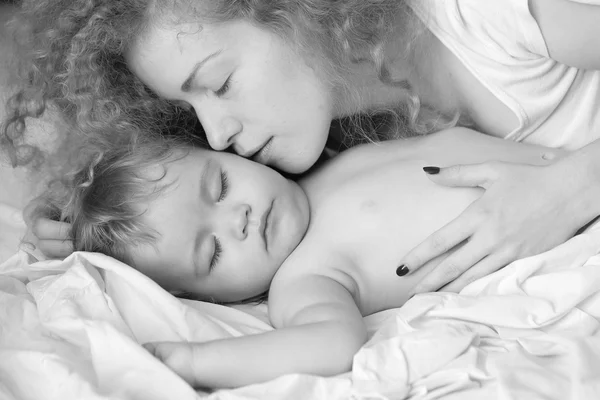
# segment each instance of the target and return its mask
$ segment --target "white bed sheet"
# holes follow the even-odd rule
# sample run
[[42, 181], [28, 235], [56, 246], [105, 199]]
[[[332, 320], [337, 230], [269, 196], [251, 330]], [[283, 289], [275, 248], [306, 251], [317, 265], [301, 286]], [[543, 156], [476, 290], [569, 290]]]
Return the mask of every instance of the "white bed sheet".
[[266, 322], [266, 305], [232, 308], [206, 303], [176, 299], [137, 271], [106, 256], [90, 253], [76, 253], [64, 261], [46, 261], [30, 264], [27, 253], [19, 252], [0, 266], [0, 399], [196, 399], [445, 399], [600, 399], [600, 248], [600, 230], [592, 230], [545, 254], [516, 262], [497, 273], [469, 285], [461, 294], [437, 293], [416, 296], [403, 307], [366, 317], [371, 339], [355, 357], [353, 372], [329, 378], [295, 375], [285, 376], [267, 383], [208, 394], [194, 391], [177, 376], [143, 349], [139, 343], [157, 340], [206, 340], [255, 333], [272, 329]]

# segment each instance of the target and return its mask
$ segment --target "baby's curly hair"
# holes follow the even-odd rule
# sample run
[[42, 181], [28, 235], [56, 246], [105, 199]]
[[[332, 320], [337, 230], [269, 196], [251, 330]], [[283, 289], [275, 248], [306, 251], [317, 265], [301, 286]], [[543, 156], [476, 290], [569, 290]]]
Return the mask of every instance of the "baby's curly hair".
[[[71, 222], [71, 236], [75, 251], [100, 252], [127, 263], [131, 262], [127, 251], [142, 244], [151, 244], [156, 238], [156, 233], [144, 224], [142, 217], [145, 211], [144, 205], [163, 192], [171, 183], [162, 182], [168, 163], [183, 157], [194, 147], [206, 147], [201, 144], [181, 138], [173, 138], [155, 139], [142, 138], [128, 146], [114, 147], [109, 151], [96, 153], [86, 169], [79, 170], [70, 182], [69, 195], [63, 206], [62, 217]], [[148, 174], [149, 169], [159, 166], [163, 169], [162, 175]]]
[[357, 118], [351, 118], [348, 133], [356, 132], [370, 140], [378, 140], [370, 114], [384, 114], [393, 127], [386, 138], [429, 133], [455, 124], [456, 119], [442, 115], [422, 106], [406, 81], [396, 81], [387, 67], [385, 45], [388, 38], [399, 25], [405, 32], [407, 58], [414, 38], [423, 29], [411, 12], [405, 1], [393, 0], [117, 0], [25, 0], [14, 24], [17, 39], [28, 51], [21, 68], [21, 89], [8, 101], [8, 119], [3, 124], [0, 141], [9, 154], [14, 165], [28, 164], [36, 153], [23, 141], [27, 118], [41, 116], [50, 104], [54, 104], [73, 128], [68, 134], [84, 135], [87, 149], [135, 141], [142, 131], [146, 135], [160, 135], [166, 131], [179, 132], [179, 126], [188, 129], [197, 122], [195, 116], [154, 95], [127, 67], [124, 55], [128, 47], [154, 23], [166, 17], [207, 22], [247, 19], [288, 39], [304, 54], [318, 55], [320, 67], [332, 85], [348, 90], [346, 98], [359, 111], [360, 94], [349, 90], [350, 85], [343, 79], [349, 63], [370, 62], [383, 82], [405, 88], [407, 93], [405, 102], [392, 109], [367, 111]]
[[[158, 233], [144, 223], [143, 217], [146, 205], [175, 183], [163, 181], [168, 163], [184, 158], [194, 148], [208, 148], [203, 140], [191, 136], [155, 139], [145, 137], [132, 144], [96, 154], [86, 169], [79, 171], [71, 181], [70, 194], [62, 210], [63, 217], [71, 222], [71, 236], [75, 251], [99, 252], [112, 257], [133, 267], [138, 268], [131, 256], [132, 249], [145, 244], [152, 245], [158, 239]], [[177, 296], [194, 300], [207, 300], [197, 293], [192, 293], [170, 289], [171, 293]], [[237, 303], [253, 303], [266, 301], [268, 293], [264, 293]], [[161, 174], [156, 175], [156, 167], [162, 168]], [[48, 204], [42, 203], [42, 208]]]

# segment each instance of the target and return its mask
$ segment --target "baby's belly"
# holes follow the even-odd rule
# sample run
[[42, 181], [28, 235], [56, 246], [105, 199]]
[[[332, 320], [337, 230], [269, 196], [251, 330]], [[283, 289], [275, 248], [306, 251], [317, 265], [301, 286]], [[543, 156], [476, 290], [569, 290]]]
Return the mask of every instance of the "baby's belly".
[[[421, 172], [412, 178], [408, 176], [396, 177], [397, 188], [388, 182], [385, 188], [379, 187], [381, 181], [371, 184], [366, 182], [359, 193], [340, 193], [335, 197], [344, 196], [346, 200], [337, 201], [337, 208], [332, 205], [323, 210], [328, 218], [320, 218], [318, 224], [328, 224], [328, 229], [321, 229], [329, 235], [320, 239], [329, 243], [330, 249], [343, 256], [348, 261], [343, 266], [348, 269], [344, 272], [354, 279], [357, 289], [356, 298], [363, 315], [368, 315], [381, 310], [401, 306], [408, 298], [409, 291], [422, 279], [424, 275], [448, 255], [436, 258], [417, 271], [401, 278], [396, 275], [396, 270], [407, 253], [431, 234], [455, 218], [470, 204], [481, 195], [481, 189], [463, 188], [448, 188], [433, 184]], [[401, 187], [419, 191], [414, 193], [401, 192]], [[374, 196], [383, 191], [387, 192], [387, 196]]]

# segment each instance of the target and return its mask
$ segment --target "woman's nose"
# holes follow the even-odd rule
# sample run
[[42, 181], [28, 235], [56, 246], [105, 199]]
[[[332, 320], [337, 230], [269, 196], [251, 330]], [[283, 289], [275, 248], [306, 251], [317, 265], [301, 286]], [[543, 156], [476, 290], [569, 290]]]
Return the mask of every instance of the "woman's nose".
[[212, 149], [219, 151], [226, 149], [234, 143], [236, 135], [241, 132], [242, 128], [241, 123], [237, 119], [230, 116], [220, 117], [216, 115], [207, 115], [201, 116], [201, 113], [196, 110], [196, 113], [204, 130], [209, 143]]
[[232, 209], [231, 222], [229, 227], [234, 238], [241, 240], [245, 240], [248, 235], [248, 230], [249, 216], [251, 212], [251, 207], [246, 204], [240, 204], [242, 205], [237, 205]]

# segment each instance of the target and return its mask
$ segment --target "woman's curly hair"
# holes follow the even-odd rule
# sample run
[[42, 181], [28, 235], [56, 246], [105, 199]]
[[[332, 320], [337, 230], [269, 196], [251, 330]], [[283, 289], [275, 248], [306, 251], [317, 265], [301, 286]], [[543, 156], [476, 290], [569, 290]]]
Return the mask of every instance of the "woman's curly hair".
[[[141, 135], [156, 135], [188, 129], [196, 122], [196, 117], [155, 96], [127, 67], [124, 55], [130, 45], [151, 25], [165, 16], [202, 22], [225, 21], [244, 18], [292, 40], [305, 55], [319, 55], [319, 66], [333, 85], [347, 89], [350, 85], [342, 78], [350, 63], [371, 62], [382, 82], [406, 88], [406, 102], [387, 110], [370, 110], [350, 120], [350, 131], [371, 139], [377, 139], [370, 114], [383, 114], [385, 121], [392, 122], [392, 137], [427, 133], [452, 125], [455, 121], [421, 106], [418, 98], [412, 94], [407, 82], [394, 80], [387, 66], [385, 46], [387, 38], [400, 26], [405, 30], [407, 57], [411, 43], [421, 28], [403, 0], [394, 0], [75, 0], [25, 0], [14, 22], [15, 36], [27, 51], [22, 63], [20, 88], [8, 103], [8, 113], [0, 135], [1, 146], [6, 149], [14, 165], [27, 165], [38, 153], [24, 141], [27, 118], [38, 118], [51, 105], [57, 107], [71, 127], [66, 136], [82, 135], [85, 139], [79, 149], [92, 149], [125, 144]], [[348, 92], [346, 97], [360, 112], [360, 93]]]
[[[7, 102], [7, 117], [2, 126], [0, 143], [7, 152], [14, 166], [27, 164], [40, 155], [40, 150], [24, 142], [27, 118], [38, 118], [50, 107], [56, 107], [70, 128], [61, 139], [75, 153], [83, 151], [88, 155], [112, 146], [126, 145], [140, 135], [161, 135], [171, 130], [186, 129], [193, 120], [176, 108], [157, 97], [128, 71], [123, 55], [131, 37], [141, 34], [147, 24], [148, 1], [142, 0], [105, 1], [101, 0], [25, 0], [12, 23], [15, 39], [21, 46], [19, 73], [19, 89]], [[75, 136], [84, 136], [79, 142]]]

